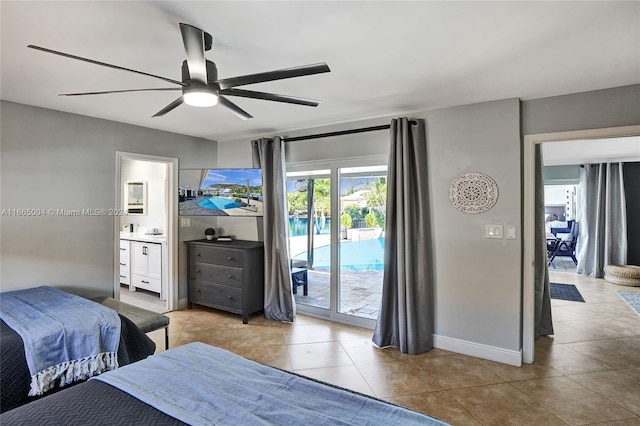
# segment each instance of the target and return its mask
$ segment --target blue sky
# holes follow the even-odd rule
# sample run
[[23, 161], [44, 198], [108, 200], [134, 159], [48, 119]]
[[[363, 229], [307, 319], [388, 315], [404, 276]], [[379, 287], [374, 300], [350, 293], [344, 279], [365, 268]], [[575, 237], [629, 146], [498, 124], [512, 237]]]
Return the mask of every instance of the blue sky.
[[229, 184], [236, 184], [245, 185], [248, 178], [251, 186], [262, 186], [262, 177], [260, 169], [237, 169], [210, 169], [202, 185], [202, 188], [206, 188], [213, 184], [218, 184], [222, 183]]

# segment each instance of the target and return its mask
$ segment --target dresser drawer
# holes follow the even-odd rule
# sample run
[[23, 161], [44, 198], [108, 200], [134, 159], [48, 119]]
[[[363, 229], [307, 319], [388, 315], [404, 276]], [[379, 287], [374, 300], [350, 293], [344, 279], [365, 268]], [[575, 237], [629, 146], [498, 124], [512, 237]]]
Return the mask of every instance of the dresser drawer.
[[221, 247], [209, 247], [197, 245], [192, 245], [189, 249], [189, 258], [190, 262], [209, 263], [220, 265], [236, 267], [243, 267], [243, 250], [237, 250]]
[[242, 269], [225, 266], [221, 266], [204, 263], [189, 263], [189, 279], [191, 280], [206, 281], [224, 284], [235, 287], [242, 287]]
[[194, 303], [197, 303], [214, 307], [218, 307], [239, 312], [242, 312], [242, 290], [239, 288], [216, 284], [209, 283], [198, 281], [189, 281], [189, 300]]
[[122, 267], [119, 274], [119, 282], [122, 284], [130, 285], [130, 275], [128, 270], [124, 271], [123, 272]]
[[161, 291], [161, 280], [154, 278], [149, 278], [149, 277], [136, 274], [131, 274], [131, 286], [136, 287], [155, 292], [160, 293]]

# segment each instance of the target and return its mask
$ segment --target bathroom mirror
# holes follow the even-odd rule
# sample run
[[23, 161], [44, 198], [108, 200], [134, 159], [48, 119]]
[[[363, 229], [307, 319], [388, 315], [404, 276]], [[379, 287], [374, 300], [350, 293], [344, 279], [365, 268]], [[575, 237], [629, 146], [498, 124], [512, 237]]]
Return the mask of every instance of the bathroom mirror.
[[125, 182], [125, 204], [128, 215], [142, 215], [146, 214], [146, 182], [144, 181]]

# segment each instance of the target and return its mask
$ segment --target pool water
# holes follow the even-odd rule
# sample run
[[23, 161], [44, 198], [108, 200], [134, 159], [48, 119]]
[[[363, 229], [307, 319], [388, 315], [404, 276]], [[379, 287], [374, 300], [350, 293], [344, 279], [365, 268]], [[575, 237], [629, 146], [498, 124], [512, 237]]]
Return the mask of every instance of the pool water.
[[[295, 217], [289, 217], [289, 232], [290, 236], [298, 236], [307, 235], [307, 218], [305, 217], [293, 218]], [[314, 219], [314, 230], [315, 234], [329, 234], [331, 227], [331, 218], [324, 218], [324, 222], [320, 219]]]
[[[384, 238], [359, 241], [345, 241], [340, 244], [340, 270], [363, 271], [380, 271], [384, 270]], [[318, 269], [329, 270], [331, 265], [330, 258], [331, 253], [330, 245], [315, 248], [313, 252], [314, 253], [313, 268]], [[294, 260], [307, 261], [307, 251], [294, 256]]]
[[238, 202], [234, 200], [229, 198], [219, 197], [210, 197], [198, 203], [200, 204], [198, 205], [204, 208], [216, 210], [229, 209], [237, 208], [245, 205], [244, 203]]

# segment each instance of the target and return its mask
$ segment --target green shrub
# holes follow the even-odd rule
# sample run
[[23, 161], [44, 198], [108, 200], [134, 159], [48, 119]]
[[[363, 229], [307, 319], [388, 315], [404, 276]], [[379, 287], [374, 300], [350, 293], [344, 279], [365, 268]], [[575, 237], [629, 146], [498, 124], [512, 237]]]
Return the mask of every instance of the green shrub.
[[352, 224], [352, 220], [351, 216], [347, 213], [343, 213], [340, 217], [340, 224], [346, 228], [346, 229], [350, 229]]
[[375, 227], [377, 223], [377, 220], [373, 213], [367, 213], [364, 219], [365, 221], [366, 227], [371, 228]]

